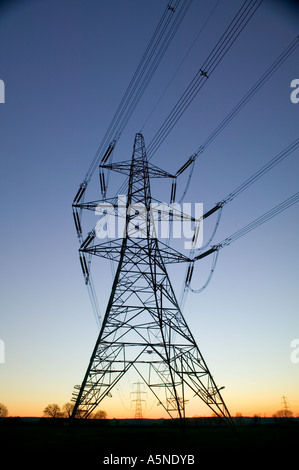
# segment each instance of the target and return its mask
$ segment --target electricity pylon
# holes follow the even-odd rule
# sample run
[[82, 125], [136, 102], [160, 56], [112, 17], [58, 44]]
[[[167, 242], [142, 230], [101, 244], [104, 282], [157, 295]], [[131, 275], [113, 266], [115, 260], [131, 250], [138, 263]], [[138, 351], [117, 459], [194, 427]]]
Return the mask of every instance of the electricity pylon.
[[142, 419], [143, 417], [143, 410], [142, 405], [145, 401], [145, 400], [141, 398], [144, 393], [145, 395], [145, 392], [142, 392], [140, 387], [141, 383], [137, 381], [136, 386], [136, 391], [130, 393], [136, 397], [133, 401], [132, 399], [132, 403], [135, 403], [135, 419]]
[[282, 412], [283, 410], [283, 416], [288, 418], [292, 416], [292, 412], [290, 411], [289, 404], [286, 397], [284, 396], [282, 396], [282, 403], [283, 407]]
[[[125, 219], [123, 236], [111, 241], [96, 243], [96, 232], [90, 233], [81, 245], [80, 250], [82, 258], [88, 254], [106, 258], [118, 262], [110, 296], [100, 330], [83, 382], [74, 393], [73, 401], [75, 401], [73, 416], [88, 417], [104, 398], [111, 395], [111, 391], [117, 383], [130, 369], [134, 369], [155, 396], [159, 405], [161, 405], [171, 418], [179, 418], [183, 423], [185, 416], [185, 406], [190, 396], [197, 396], [218, 416], [232, 425], [231, 417], [222, 397], [180, 309], [166, 269], [166, 263], [189, 262], [187, 257], [158, 240], [156, 235], [151, 204], [150, 178], [174, 178], [170, 174], [148, 163], [143, 136], [136, 133], [131, 161], [101, 165], [104, 168], [120, 172], [129, 176], [125, 210]], [[111, 208], [122, 212], [115, 204], [106, 205]]]

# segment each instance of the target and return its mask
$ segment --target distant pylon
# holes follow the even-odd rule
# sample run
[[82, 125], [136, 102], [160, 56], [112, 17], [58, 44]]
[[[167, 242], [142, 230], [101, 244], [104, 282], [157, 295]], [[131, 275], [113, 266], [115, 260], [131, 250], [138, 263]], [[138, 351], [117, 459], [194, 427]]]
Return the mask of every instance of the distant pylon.
[[135, 403], [135, 411], [134, 415], [135, 419], [143, 419], [143, 411], [142, 404], [146, 402], [144, 401], [146, 400], [142, 399], [142, 395], [146, 392], [142, 392], [141, 389], [141, 384], [142, 383], [138, 382], [136, 384], [136, 391], [130, 393], [135, 396], [137, 397], [133, 400], [132, 399], [132, 403]]
[[286, 397], [284, 396], [282, 396], [282, 401], [283, 411], [282, 409], [284, 417], [290, 417], [292, 414], [291, 410], [290, 412], [289, 404]]
[[[174, 178], [172, 175], [148, 163], [143, 136], [136, 133], [132, 158], [130, 161], [102, 165], [103, 168], [120, 172], [128, 176], [129, 180], [124, 213], [112, 200], [109, 207], [123, 213], [125, 218], [123, 236], [108, 242], [96, 243], [96, 231], [91, 232], [81, 246], [79, 254], [100, 256], [118, 262], [110, 296], [99, 334], [85, 375], [81, 385], [77, 387], [73, 397], [75, 402], [73, 417], [80, 411], [80, 416], [87, 418], [105, 397], [110, 394], [112, 389], [130, 369], [135, 370], [157, 399], [157, 404], [164, 408], [170, 417], [184, 421], [186, 402], [195, 396], [200, 398], [214, 413], [228, 423], [232, 425], [232, 419], [218, 388], [183, 316], [171, 284], [165, 264], [191, 261], [187, 257], [158, 240], [153, 227], [151, 204], [150, 178]], [[91, 208], [90, 203], [83, 204], [77, 203], [76, 210]]]

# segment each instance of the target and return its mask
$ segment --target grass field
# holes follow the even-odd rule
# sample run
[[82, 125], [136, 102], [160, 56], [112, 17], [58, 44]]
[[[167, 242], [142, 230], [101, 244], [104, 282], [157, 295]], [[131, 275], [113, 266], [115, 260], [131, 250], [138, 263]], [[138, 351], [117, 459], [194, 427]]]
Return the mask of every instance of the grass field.
[[[70, 426], [53, 420], [42, 421], [35, 423], [26, 423], [15, 420], [8, 420], [0, 424], [1, 457], [9, 456], [9, 463], [31, 463], [33, 467], [59, 463], [59, 468], [77, 468], [90, 465], [106, 468], [110, 466], [132, 468], [134, 463], [120, 457], [136, 457], [135, 468], [165, 466], [170, 456], [179, 456], [170, 458], [171, 464], [179, 468], [180, 455], [194, 455], [194, 465], [191, 457], [188, 464], [186, 459], [184, 465], [199, 468], [203, 464], [209, 464], [214, 468], [219, 465], [229, 463], [234, 469], [250, 463], [259, 468], [263, 465], [267, 468], [283, 458], [283, 464], [296, 465], [298, 461], [299, 437], [299, 423], [288, 424], [236, 426], [236, 433], [224, 426], [200, 426], [187, 427], [184, 431], [174, 426], [165, 425], [135, 426], [117, 426], [106, 423], [87, 423]], [[162, 465], [156, 455], [167, 456], [166, 463]], [[105, 458], [109, 460], [109, 464], [104, 464]]]

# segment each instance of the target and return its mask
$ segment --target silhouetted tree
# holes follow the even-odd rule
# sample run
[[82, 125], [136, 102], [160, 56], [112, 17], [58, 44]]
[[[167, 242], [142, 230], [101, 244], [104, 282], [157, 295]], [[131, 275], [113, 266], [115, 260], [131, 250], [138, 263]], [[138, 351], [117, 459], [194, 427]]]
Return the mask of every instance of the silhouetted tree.
[[293, 417], [293, 412], [289, 410], [285, 409], [281, 410], [280, 410], [273, 414], [273, 417], [276, 418], [289, 418]]
[[92, 417], [94, 419], [105, 419], [107, 418], [107, 414], [106, 412], [102, 410], [98, 410]]
[[53, 418], [57, 418], [62, 416], [62, 414], [60, 408], [58, 404], [50, 404], [43, 410], [44, 415]]
[[74, 404], [73, 404], [69, 402], [63, 405], [63, 411], [65, 416], [67, 417], [71, 417], [74, 407]]
[[8, 409], [7, 408], [4, 404], [0, 403], [0, 418], [4, 418], [7, 417], [8, 413]]

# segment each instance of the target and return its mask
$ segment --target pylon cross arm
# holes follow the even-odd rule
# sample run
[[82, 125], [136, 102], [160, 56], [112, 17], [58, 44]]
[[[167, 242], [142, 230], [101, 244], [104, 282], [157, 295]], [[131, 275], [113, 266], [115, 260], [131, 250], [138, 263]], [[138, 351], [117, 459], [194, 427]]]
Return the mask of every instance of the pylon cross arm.
[[[104, 164], [99, 167], [109, 170], [115, 171], [123, 174], [130, 175], [131, 167], [131, 160], [110, 164]], [[175, 178], [175, 176], [164, 170], [158, 167], [147, 162], [147, 166], [146, 170], [150, 178]], [[141, 174], [143, 177], [144, 169], [143, 162], [141, 161], [135, 167], [135, 175]]]

